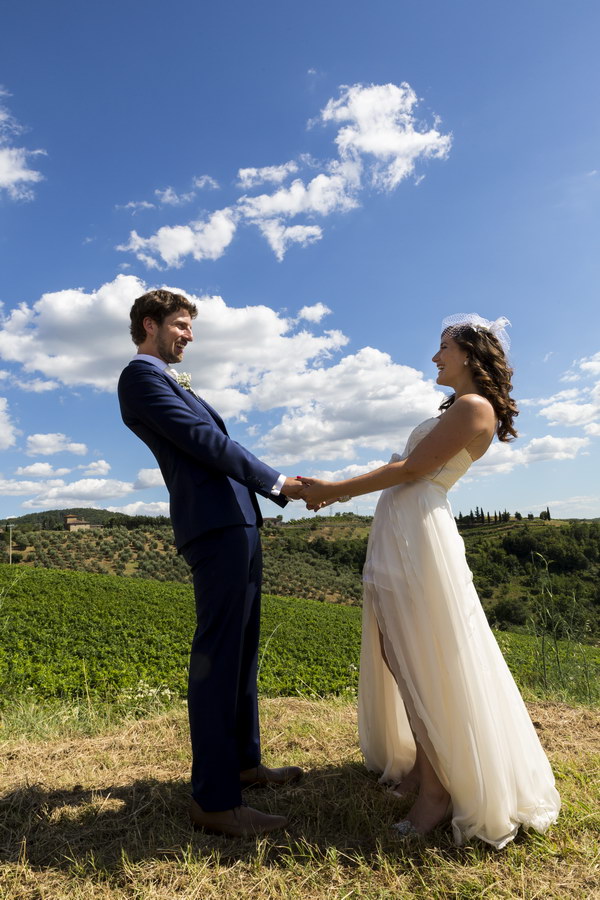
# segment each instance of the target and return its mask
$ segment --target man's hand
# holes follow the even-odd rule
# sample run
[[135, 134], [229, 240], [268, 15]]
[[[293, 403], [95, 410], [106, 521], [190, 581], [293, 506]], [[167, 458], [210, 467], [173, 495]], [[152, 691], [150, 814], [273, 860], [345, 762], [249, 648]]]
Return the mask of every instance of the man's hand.
[[302, 482], [292, 477], [287, 477], [281, 489], [281, 493], [285, 495], [289, 499], [300, 499], [304, 488]]
[[336, 501], [340, 494], [337, 483], [312, 478], [302, 477], [301, 482], [303, 490], [300, 496], [306, 503], [308, 509], [316, 511], [324, 506]]

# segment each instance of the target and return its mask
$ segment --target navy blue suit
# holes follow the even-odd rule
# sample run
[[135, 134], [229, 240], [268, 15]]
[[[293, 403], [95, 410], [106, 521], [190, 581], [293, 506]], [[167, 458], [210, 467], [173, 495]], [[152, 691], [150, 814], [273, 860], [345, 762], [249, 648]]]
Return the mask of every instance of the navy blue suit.
[[241, 803], [239, 773], [260, 763], [260, 748], [256, 684], [262, 563], [258, 528], [263, 522], [255, 494], [260, 494], [285, 507], [287, 498], [270, 494], [280, 475], [228, 436], [224, 423], [212, 408], [150, 362], [134, 359], [120, 374], [118, 393], [123, 421], [149, 447], [157, 461], [169, 491], [171, 516], [176, 546], [193, 570], [197, 623], [191, 653], [188, 698], [192, 747], [192, 795], [205, 811], [231, 809]]

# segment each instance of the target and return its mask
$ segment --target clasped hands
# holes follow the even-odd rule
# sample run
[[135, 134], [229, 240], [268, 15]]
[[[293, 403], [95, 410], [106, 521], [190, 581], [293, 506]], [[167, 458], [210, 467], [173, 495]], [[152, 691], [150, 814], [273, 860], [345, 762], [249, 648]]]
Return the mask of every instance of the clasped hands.
[[281, 492], [290, 499], [297, 499], [305, 501], [307, 509], [316, 511], [339, 501], [344, 501], [351, 498], [340, 496], [339, 486], [334, 482], [330, 482], [314, 478], [299, 476], [295, 478], [287, 477]]

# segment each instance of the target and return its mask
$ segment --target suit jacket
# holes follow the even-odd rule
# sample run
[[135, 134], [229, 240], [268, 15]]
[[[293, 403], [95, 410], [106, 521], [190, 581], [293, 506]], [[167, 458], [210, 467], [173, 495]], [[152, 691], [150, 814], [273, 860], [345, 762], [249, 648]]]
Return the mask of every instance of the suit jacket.
[[123, 421], [149, 448], [156, 458], [170, 495], [170, 511], [177, 549], [209, 530], [235, 525], [261, 525], [262, 519], [254, 492], [269, 498], [283, 508], [288, 499], [270, 493], [280, 474], [230, 438], [220, 416], [207, 403], [181, 387], [168, 375], [151, 363], [143, 360], [132, 360], [119, 377], [118, 394]]

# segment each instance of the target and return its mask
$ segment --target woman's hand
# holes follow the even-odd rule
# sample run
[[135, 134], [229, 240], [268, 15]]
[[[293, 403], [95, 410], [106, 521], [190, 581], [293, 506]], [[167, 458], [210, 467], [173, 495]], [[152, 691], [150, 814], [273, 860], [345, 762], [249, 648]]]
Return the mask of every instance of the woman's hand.
[[303, 486], [300, 496], [306, 503], [308, 509], [317, 510], [336, 501], [338, 496], [338, 485], [334, 482], [329, 482], [313, 478], [299, 477], [298, 480], [302, 482]]

